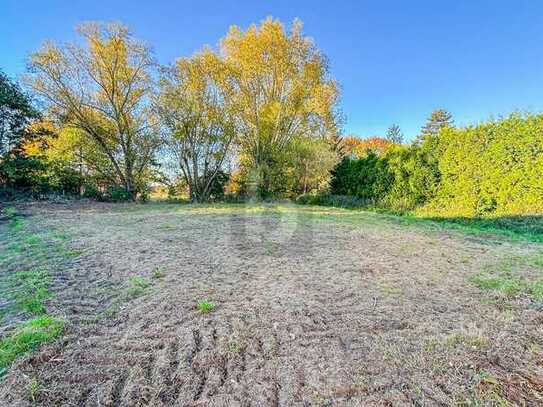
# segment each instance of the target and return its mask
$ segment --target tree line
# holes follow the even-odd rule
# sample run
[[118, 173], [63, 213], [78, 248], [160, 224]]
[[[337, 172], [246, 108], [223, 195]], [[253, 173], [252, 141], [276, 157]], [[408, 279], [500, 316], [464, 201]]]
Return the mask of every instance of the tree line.
[[[332, 170], [331, 188], [328, 194], [316, 194], [299, 197], [302, 202], [347, 205], [364, 205], [401, 212], [412, 211], [423, 215], [456, 218], [535, 215], [543, 213], [543, 114], [514, 113], [502, 118], [489, 120], [478, 124], [462, 127], [455, 126], [450, 113], [440, 108], [432, 113], [420, 134], [410, 145], [394, 144], [380, 138], [381, 144], [374, 142], [369, 144], [365, 141], [350, 144], [349, 154]], [[362, 150], [358, 144], [364, 144]]]
[[[12, 89], [20, 100], [19, 106], [2, 106], [23, 116], [9, 132], [18, 142], [2, 150], [1, 181], [5, 191], [28, 188], [36, 192], [49, 189], [84, 193], [88, 196], [128, 199], [145, 198], [151, 185], [161, 182], [186, 191], [192, 201], [205, 201], [221, 195], [227, 181], [238, 194], [252, 193], [264, 198], [277, 194], [291, 195], [308, 191], [326, 184], [330, 171], [340, 158], [333, 145], [339, 134], [338, 85], [330, 75], [326, 59], [309, 38], [303, 35], [301, 22], [295, 21], [288, 30], [278, 21], [268, 17], [260, 26], [253, 25], [244, 31], [232, 26], [217, 49], [206, 47], [191, 57], [180, 57], [171, 67], [157, 64], [149, 47], [131, 34], [127, 27], [119, 24], [86, 23], [76, 28], [84, 43], [57, 44], [49, 42], [29, 56], [29, 68], [23, 80], [33, 99], [40, 101], [43, 111], [36, 112], [29, 96], [2, 74], [2, 88]], [[30, 124], [42, 130], [28, 134]]]
[[25, 88], [0, 73], [0, 194], [13, 197], [23, 193], [38, 196], [62, 193], [108, 200], [147, 199], [152, 188], [164, 184], [171, 196], [185, 195], [192, 201], [202, 202], [230, 197], [295, 197], [301, 202], [369, 205], [399, 211], [418, 211], [459, 216], [541, 213], [543, 209], [543, 115], [518, 113], [466, 127], [456, 126], [447, 110], [435, 109], [417, 137], [408, 144], [398, 124], [391, 125], [384, 137], [361, 138], [341, 135], [342, 115], [338, 107], [339, 86], [330, 73], [326, 58], [303, 32], [301, 22], [296, 21], [287, 29], [277, 20], [270, 18], [245, 30], [232, 26], [216, 48], [206, 47], [189, 57], [182, 57], [169, 66], [161, 66], [155, 60], [149, 46], [132, 35], [128, 28], [120, 24], [85, 23], [76, 29], [83, 41], [63, 44], [48, 42], [29, 56], [28, 70], [23, 79]]

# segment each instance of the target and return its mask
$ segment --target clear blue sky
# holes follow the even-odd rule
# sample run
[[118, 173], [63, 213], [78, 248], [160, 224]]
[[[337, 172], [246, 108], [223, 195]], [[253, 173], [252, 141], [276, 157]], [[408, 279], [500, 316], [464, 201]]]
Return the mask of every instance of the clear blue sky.
[[137, 36], [153, 45], [156, 56], [161, 63], [169, 63], [179, 56], [189, 55], [206, 44], [215, 45], [232, 23], [244, 27], [271, 15], [289, 23], [297, 16], [305, 23], [305, 32], [330, 59], [332, 72], [342, 86], [342, 109], [346, 116], [345, 132], [365, 136], [383, 134], [390, 123], [397, 122], [409, 138], [414, 137], [433, 108], [443, 107], [451, 111], [457, 124], [466, 124], [518, 110], [543, 111], [543, 2], [535, 0], [385, 0], [287, 1], [229, 0], [166, 1], [30, 0], [0, 0], [0, 68], [13, 77], [24, 73], [26, 56], [46, 39], [62, 41], [74, 38], [74, 25], [85, 20], [121, 21], [129, 26]]

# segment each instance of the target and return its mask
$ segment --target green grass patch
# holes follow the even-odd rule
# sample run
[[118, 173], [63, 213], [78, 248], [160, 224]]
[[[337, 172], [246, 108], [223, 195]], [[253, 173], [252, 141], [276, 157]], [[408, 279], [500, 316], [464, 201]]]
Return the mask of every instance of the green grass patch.
[[18, 232], [22, 230], [24, 225], [24, 221], [23, 220], [19, 218], [15, 218], [10, 222], [9, 227], [12, 232]]
[[484, 271], [472, 277], [471, 282], [481, 289], [502, 293], [508, 297], [514, 297], [523, 295], [537, 301], [543, 301], [543, 278], [528, 278], [522, 275], [521, 271], [526, 269], [535, 271], [534, 275], [538, 277], [543, 277], [543, 251], [529, 256], [514, 254], [509, 255], [496, 264], [486, 266]]
[[[431, 212], [413, 211], [396, 211], [364, 204], [356, 200], [346, 199], [350, 197], [335, 197], [338, 199], [328, 199], [321, 202], [316, 201], [314, 205], [320, 205], [324, 208], [339, 208], [352, 213], [372, 213], [382, 215], [407, 225], [425, 225], [435, 229], [454, 229], [465, 233], [477, 235], [506, 237], [512, 240], [525, 240], [533, 242], [543, 242], [543, 216], [531, 215], [472, 217], [464, 217], [460, 216], [454, 217], [440, 216]], [[297, 203], [305, 205], [303, 200]], [[345, 203], [345, 199], [350, 202]]]
[[[20, 324], [0, 340], [0, 375], [6, 372], [13, 361], [19, 356], [35, 349], [42, 343], [49, 341], [59, 335], [62, 329], [63, 322], [47, 314], [46, 302], [51, 296], [50, 288], [52, 283], [50, 270], [58, 266], [58, 261], [67, 258], [66, 251], [56, 236], [53, 241], [48, 238], [54, 235], [33, 233], [26, 220], [18, 216], [15, 211], [9, 217], [11, 222], [0, 230], [0, 239], [4, 239], [7, 233], [7, 244], [3, 252], [0, 256], [0, 296], [8, 301], [0, 311], [0, 322], [14, 318], [18, 321], [22, 318], [29, 320]], [[34, 264], [39, 264], [39, 268], [35, 268]]]
[[208, 313], [212, 312], [215, 308], [215, 304], [206, 299], [204, 299], [197, 302], [197, 308], [200, 312], [204, 313]]
[[24, 238], [24, 243], [29, 246], [35, 246], [40, 244], [41, 242], [42, 244], [42, 240], [40, 236], [36, 234], [31, 234], [33, 235], [29, 235]]
[[509, 297], [513, 297], [521, 295], [525, 295], [537, 301], [543, 300], [543, 280], [533, 281], [529, 281], [520, 277], [516, 277], [506, 274], [505, 275], [493, 276], [482, 274], [474, 277], [470, 280], [478, 287], [485, 290], [500, 292]]
[[138, 276], [134, 276], [129, 278], [128, 283], [129, 281], [129, 286], [126, 292], [127, 299], [134, 299], [143, 295], [144, 295], [147, 289], [150, 285], [149, 279], [142, 277]]
[[12, 273], [9, 283], [16, 306], [21, 310], [32, 315], [37, 315], [44, 314], [46, 310], [44, 302], [50, 295], [49, 289], [51, 282], [50, 274], [43, 270], [16, 271], [13, 275]]
[[134, 287], [142, 288], [144, 289], [148, 287], [149, 287], [150, 283], [149, 280], [143, 277], [138, 276], [134, 276], [129, 279], [129, 283]]
[[461, 345], [473, 348], [480, 348], [485, 347], [489, 345], [489, 341], [486, 337], [479, 335], [474, 335], [458, 332], [450, 335], [445, 338], [444, 345], [450, 348], [455, 347]]
[[0, 376], [4, 374], [15, 359], [27, 353], [36, 349], [42, 344], [47, 342], [57, 337], [61, 332], [65, 322], [50, 316], [41, 316], [25, 322], [19, 325], [11, 334], [0, 341]]
[[16, 209], [12, 207], [8, 207], [3, 210], [3, 212], [5, 217], [9, 219], [13, 219], [16, 217], [17, 213]]

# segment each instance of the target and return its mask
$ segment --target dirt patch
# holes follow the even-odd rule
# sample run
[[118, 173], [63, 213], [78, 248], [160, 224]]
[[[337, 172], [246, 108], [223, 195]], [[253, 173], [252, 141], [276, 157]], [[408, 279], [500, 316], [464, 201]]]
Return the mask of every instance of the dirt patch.
[[[254, 207], [191, 208], [172, 205], [85, 205], [61, 206], [36, 205], [28, 209], [39, 228], [64, 229], [77, 256], [54, 275], [55, 299], [50, 302], [51, 312], [69, 321], [63, 338], [18, 362], [0, 385], [0, 402], [7, 406], [45, 405], [82, 406], [180, 406], [403, 405], [500, 404], [537, 405], [543, 402], [542, 382], [543, 314], [530, 299], [520, 298], [501, 300], [475, 287], [468, 279], [503, 253], [530, 254], [541, 247], [507, 242], [477, 242], [458, 233], [429, 231], [419, 227], [400, 225], [372, 214], [342, 216], [342, 212], [313, 211], [291, 207], [280, 210]], [[212, 311], [204, 314], [196, 306], [204, 298], [216, 305]]]

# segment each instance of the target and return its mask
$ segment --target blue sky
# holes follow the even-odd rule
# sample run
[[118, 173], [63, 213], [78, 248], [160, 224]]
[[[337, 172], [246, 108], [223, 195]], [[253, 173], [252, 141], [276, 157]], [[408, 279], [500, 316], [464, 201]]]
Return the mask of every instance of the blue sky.
[[121, 21], [129, 26], [137, 36], [153, 45], [156, 56], [161, 63], [169, 63], [177, 57], [191, 54], [206, 44], [215, 45], [233, 23], [244, 28], [271, 15], [289, 23], [297, 16], [304, 22], [306, 35], [313, 37], [317, 45], [329, 58], [333, 75], [340, 83], [342, 90], [341, 107], [346, 117], [345, 132], [365, 136], [384, 134], [390, 123], [397, 122], [408, 138], [414, 137], [431, 111], [439, 106], [450, 110], [458, 124], [468, 124], [516, 110], [543, 111], [543, 2], [534, 0], [466, 0], [300, 1], [262, 1], [252, 0], [209, 1], [160, 1], [0, 0], [0, 68], [13, 77], [24, 73], [26, 56], [46, 39], [61, 41], [74, 39], [74, 25], [86, 20]]

